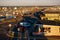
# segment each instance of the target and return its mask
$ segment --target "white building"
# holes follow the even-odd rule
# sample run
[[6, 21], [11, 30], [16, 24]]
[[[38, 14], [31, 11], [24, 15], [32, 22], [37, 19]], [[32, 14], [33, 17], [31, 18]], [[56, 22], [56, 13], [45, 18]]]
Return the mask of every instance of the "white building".
[[[47, 36], [60, 36], [60, 26], [48, 25], [43, 25], [41, 26], [40, 24], [40, 28], [41, 27], [45, 29], [44, 31], [44, 35]], [[40, 30], [39, 29], [39, 31], [40, 31]]]
[[42, 19], [47, 20], [60, 20], [60, 10], [57, 8], [55, 8], [51, 7], [53, 8], [48, 8], [46, 9], [44, 14], [45, 14], [44, 18], [43, 16]]

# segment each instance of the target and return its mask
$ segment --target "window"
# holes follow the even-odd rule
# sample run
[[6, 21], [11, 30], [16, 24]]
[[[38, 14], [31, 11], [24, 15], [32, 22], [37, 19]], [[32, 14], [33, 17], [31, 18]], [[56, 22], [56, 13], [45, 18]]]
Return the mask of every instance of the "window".
[[48, 18], [43, 18], [43, 20], [48, 20]]
[[47, 32], [50, 33], [51, 32], [50, 29], [52, 28], [49, 27], [45, 27], [47, 28], [41, 28], [41, 31], [47, 33]]
[[60, 32], [60, 27], [59, 29], [59, 34]]

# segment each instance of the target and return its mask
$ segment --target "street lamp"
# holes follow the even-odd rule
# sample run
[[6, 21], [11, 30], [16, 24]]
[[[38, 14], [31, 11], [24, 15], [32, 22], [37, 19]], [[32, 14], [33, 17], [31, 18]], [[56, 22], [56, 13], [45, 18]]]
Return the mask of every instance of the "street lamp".
[[15, 11], [17, 8], [18, 7], [14, 7]]
[[11, 24], [8, 25], [11, 29], [12, 25]]

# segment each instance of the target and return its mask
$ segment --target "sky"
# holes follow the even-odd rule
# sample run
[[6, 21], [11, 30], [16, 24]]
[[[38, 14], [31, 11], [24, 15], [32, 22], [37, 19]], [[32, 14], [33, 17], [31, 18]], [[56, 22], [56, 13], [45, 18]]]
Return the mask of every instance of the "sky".
[[60, 0], [0, 0], [0, 6], [47, 6], [56, 5], [60, 5]]

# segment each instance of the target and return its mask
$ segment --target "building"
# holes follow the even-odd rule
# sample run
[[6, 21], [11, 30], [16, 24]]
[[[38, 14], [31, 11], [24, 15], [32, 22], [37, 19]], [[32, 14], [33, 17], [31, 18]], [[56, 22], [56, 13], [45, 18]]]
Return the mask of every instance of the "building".
[[56, 8], [50, 8], [46, 9], [44, 13], [46, 15], [42, 17], [42, 20], [60, 20], [60, 10]]
[[[0, 7], [0, 14], [4, 14], [7, 18], [12, 17], [16, 17], [14, 16], [21, 15], [21, 17], [24, 13], [35, 13], [36, 11], [40, 11], [41, 9], [46, 8], [44, 11], [45, 16], [41, 17], [43, 21], [44, 20], [60, 20], [60, 6], [55, 6], [57, 7], [53, 6], [45, 6], [41, 7], [43, 6], [39, 7], [2, 7], [4, 6]], [[32, 16], [34, 14], [30, 15]]]
[[38, 29], [40, 30], [38, 30], [41, 34], [41, 29], [45, 28], [44, 29], [44, 32], [45, 36], [60, 36], [60, 26], [50, 25], [44, 25], [40, 24]]
[[43, 19], [41, 20], [60, 20], [60, 13], [45, 13], [45, 16], [41, 18]]

